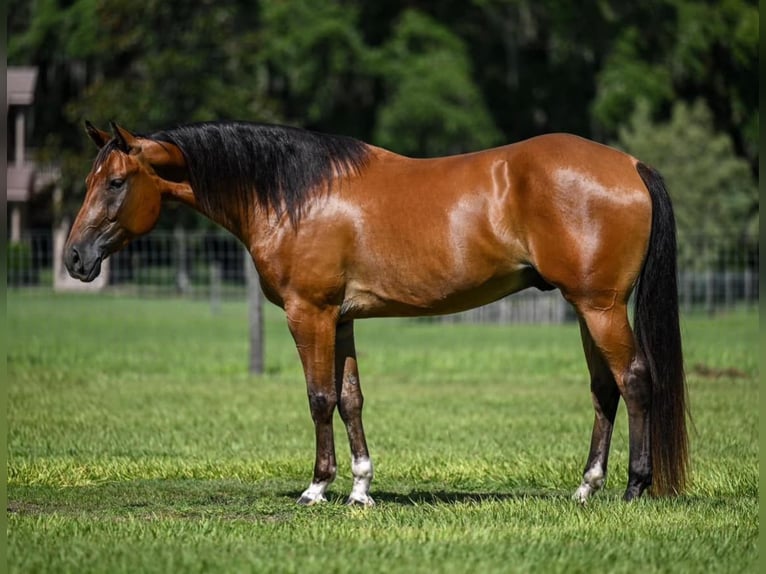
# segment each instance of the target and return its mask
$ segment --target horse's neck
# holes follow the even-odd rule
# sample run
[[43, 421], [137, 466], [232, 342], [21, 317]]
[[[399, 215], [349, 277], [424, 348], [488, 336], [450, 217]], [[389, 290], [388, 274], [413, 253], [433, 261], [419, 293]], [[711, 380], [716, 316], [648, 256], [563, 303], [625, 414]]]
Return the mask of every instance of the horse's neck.
[[162, 191], [163, 195], [168, 196], [198, 211], [199, 211], [197, 200], [188, 181], [178, 182], [172, 182], [167, 180], [163, 180], [163, 187]]
[[165, 181], [163, 191], [164, 195], [193, 209], [211, 221], [226, 229], [247, 245], [247, 239], [250, 234], [250, 228], [254, 223], [248, 215], [243, 213], [231, 213], [227, 212], [222, 214], [210, 213], [196, 197], [189, 182], [188, 181], [178, 182], [171, 182]]

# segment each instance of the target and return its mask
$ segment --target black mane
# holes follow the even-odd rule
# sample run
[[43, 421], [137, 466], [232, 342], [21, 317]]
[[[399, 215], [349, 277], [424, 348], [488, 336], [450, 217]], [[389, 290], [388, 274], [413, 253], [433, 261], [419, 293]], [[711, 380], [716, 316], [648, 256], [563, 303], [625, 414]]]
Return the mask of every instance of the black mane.
[[186, 125], [153, 134], [152, 139], [171, 143], [177, 146], [185, 156], [193, 190], [200, 204], [211, 216], [222, 215], [232, 200], [239, 203], [239, 208], [245, 208], [255, 200], [278, 215], [286, 213], [293, 222], [298, 221], [305, 201], [320, 191], [330, 191], [335, 173], [358, 172], [366, 162], [368, 147], [363, 142], [349, 137], [330, 135], [290, 127], [242, 122], [215, 122]]

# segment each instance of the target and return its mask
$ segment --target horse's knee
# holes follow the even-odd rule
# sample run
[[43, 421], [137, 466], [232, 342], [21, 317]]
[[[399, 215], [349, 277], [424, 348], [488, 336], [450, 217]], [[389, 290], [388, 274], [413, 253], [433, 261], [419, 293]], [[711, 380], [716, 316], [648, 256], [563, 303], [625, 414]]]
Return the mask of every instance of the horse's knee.
[[344, 422], [361, 415], [364, 399], [356, 373], [349, 373], [344, 376], [342, 384], [340, 400], [338, 406], [341, 417]]
[[309, 402], [312, 419], [316, 422], [326, 422], [331, 420], [337, 401], [337, 397], [334, 391], [329, 392], [315, 389], [310, 389], [308, 392]]
[[637, 354], [623, 375], [622, 384], [622, 393], [628, 408], [637, 408], [643, 411], [649, 409], [651, 402], [651, 382], [648, 367], [644, 358]]

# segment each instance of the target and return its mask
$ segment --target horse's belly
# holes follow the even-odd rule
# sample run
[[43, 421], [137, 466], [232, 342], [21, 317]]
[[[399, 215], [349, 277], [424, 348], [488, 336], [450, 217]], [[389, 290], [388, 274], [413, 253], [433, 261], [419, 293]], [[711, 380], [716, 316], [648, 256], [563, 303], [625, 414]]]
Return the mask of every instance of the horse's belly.
[[371, 317], [416, 316], [448, 314], [462, 311], [487, 304], [505, 296], [536, 284], [537, 273], [531, 268], [524, 266], [511, 272], [497, 275], [484, 279], [458, 281], [444, 277], [428, 278], [421, 276], [407, 280], [403, 277], [386, 275], [383, 271], [378, 279], [365, 281], [353, 280], [349, 282], [341, 309], [341, 317], [349, 319]]

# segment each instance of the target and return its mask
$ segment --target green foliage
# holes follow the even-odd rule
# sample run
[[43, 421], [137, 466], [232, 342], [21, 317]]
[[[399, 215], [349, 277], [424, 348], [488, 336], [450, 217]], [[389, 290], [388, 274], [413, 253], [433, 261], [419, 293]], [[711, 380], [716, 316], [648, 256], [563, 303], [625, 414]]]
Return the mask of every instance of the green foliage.
[[[365, 59], [367, 49], [358, 31], [358, 17], [356, 8], [336, 2], [317, 3], [306, 0], [290, 0], [282, 2], [265, 2], [262, 7], [261, 49], [257, 59], [266, 65], [272, 75], [269, 82], [283, 104], [287, 120], [300, 125], [322, 125], [342, 112], [354, 115], [353, 108], [370, 88]], [[350, 126], [349, 135], [354, 135], [355, 129]]]
[[615, 129], [625, 124], [639, 99], [653, 111], [659, 110], [663, 104], [673, 98], [673, 87], [670, 73], [663, 65], [655, 65], [640, 57], [636, 46], [640, 32], [635, 28], [628, 28], [617, 41], [605, 65], [598, 78], [598, 91], [592, 107], [593, 118], [610, 129]]
[[[561, 0], [488, 0], [417, 4], [334, 0], [319, 3], [306, 0], [203, 0], [192, 5], [181, 0], [34, 0], [9, 0], [9, 64], [39, 66], [40, 72], [32, 144], [42, 158], [61, 162], [67, 213], [76, 209], [94, 150], [81, 131], [85, 117], [101, 125], [114, 118], [136, 131], [151, 131], [187, 121], [228, 118], [287, 123], [356, 137], [409, 155], [426, 156], [472, 150], [552, 131], [569, 131], [603, 141], [617, 139], [619, 130], [626, 127], [639, 101], [645, 101], [656, 121], [669, 121], [675, 103], [702, 100], [710, 111], [715, 132], [728, 135], [735, 155], [745, 159], [753, 176], [757, 176], [759, 130], [757, 56], [759, 41], [758, 5], [752, 0], [660, 0], [574, 3]], [[748, 212], [751, 235], [758, 201]], [[176, 224], [183, 212], [171, 212], [170, 225]]]
[[141, 0], [128, 4], [115, 0], [101, 0], [94, 15], [99, 30], [98, 45], [111, 51], [111, 58], [102, 64], [103, 76], [90, 83], [84, 94], [69, 107], [68, 116], [73, 123], [78, 123], [87, 116], [100, 123], [114, 117], [116, 109], [120, 111], [117, 119], [135, 130], [155, 129], [182, 122], [234, 118], [275, 119], [274, 105], [264, 95], [264, 86], [256, 58], [259, 40], [252, 31], [256, 26], [256, 11], [244, 9], [241, 2], [220, 0], [197, 2], [194, 10], [184, 10], [185, 2], [159, 2], [155, 0]]
[[757, 4], [745, 0], [726, 0], [714, 3], [683, 1], [678, 2], [677, 40], [668, 58], [676, 86], [684, 86], [684, 91], [694, 91], [708, 100], [711, 106], [720, 110], [717, 124], [725, 126], [740, 145], [739, 153], [744, 153], [751, 161], [758, 156], [758, 107], [756, 103], [758, 95], [758, 79], [754, 72], [759, 43], [759, 16]]
[[22, 285], [35, 282], [37, 273], [37, 269], [33, 266], [31, 246], [25, 242], [9, 242], [7, 246], [7, 274], [9, 284], [20, 284]]
[[711, 114], [703, 102], [698, 101], [692, 107], [680, 102], [675, 105], [669, 123], [657, 123], [651, 119], [648, 104], [639, 105], [632, 117], [629, 125], [620, 130], [618, 144], [632, 154], [659, 169], [667, 183], [674, 204], [679, 234], [680, 254], [686, 259], [703, 263], [704, 256], [696, 251], [699, 246], [691, 241], [703, 237], [721, 238], [722, 243], [746, 237], [754, 244], [758, 241], [758, 193], [746, 161], [735, 155], [730, 138], [714, 130]]
[[339, 475], [326, 505], [301, 509], [294, 501], [310, 479], [314, 436], [298, 357], [280, 311], [267, 307], [267, 374], [254, 380], [245, 374], [247, 347], [245, 304], [225, 304], [215, 317], [206, 303], [87, 295], [50, 296], [10, 293], [8, 301], [8, 431], [8, 564], [10, 572], [358, 572], [360, 563], [370, 572], [597, 572], [675, 571], [750, 572], [757, 557], [759, 494], [758, 407], [759, 377], [758, 318], [755, 314], [685, 320], [684, 330], [690, 400], [694, 421], [692, 491], [676, 500], [643, 499], [627, 506], [620, 499], [627, 475], [627, 434], [624, 408], [618, 412], [607, 486], [583, 509], [571, 502], [587, 452], [593, 413], [577, 326], [492, 326], [431, 324], [398, 319], [358, 321], [356, 331], [365, 404], [365, 424], [377, 473], [371, 489], [378, 505], [368, 511], [341, 506], [351, 486], [347, 445], [339, 418], [335, 418]]
[[759, 41], [759, 19], [757, 4], [750, 0], [727, 0], [713, 3], [696, 0], [653, 0], [638, 4], [628, 19], [628, 25], [621, 26], [597, 77], [597, 92], [591, 108], [595, 121], [609, 133], [615, 133], [626, 121], [640, 100], [647, 102], [653, 113], [669, 110], [676, 100], [683, 99], [689, 103], [702, 98], [713, 112], [716, 128], [730, 135], [736, 154], [746, 157], [754, 171], [758, 154], [758, 80], [755, 71]]
[[492, 146], [500, 141], [500, 136], [476, 86], [472, 81], [470, 61], [464, 43], [446, 28], [424, 14], [411, 10], [404, 13], [394, 30], [391, 38], [377, 55], [387, 95], [379, 108], [374, 140], [380, 145], [406, 154], [434, 156], [476, 150]]

